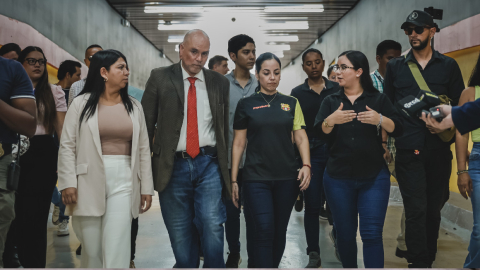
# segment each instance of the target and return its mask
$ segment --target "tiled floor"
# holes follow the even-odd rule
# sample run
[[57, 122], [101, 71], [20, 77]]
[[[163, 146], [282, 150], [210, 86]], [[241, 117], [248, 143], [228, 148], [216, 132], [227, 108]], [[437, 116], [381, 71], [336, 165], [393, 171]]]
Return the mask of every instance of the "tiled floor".
[[[135, 263], [138, 268], [171, 268], [175, 263], [167, 232], [161, 214], [157, 195], [151, 210], [145, 214], [141, 215], [140, 220]], [[55, 228], [50, 222], [48, 233], [48, 244], [47, 267], [52, 268], [61, 268], [80, 267], [80, 256], [75, 255], [75, 251], [79, 244], [70, 225], [70, 236], [62, 237], [57, 237]], [[303, 222], [303, 214], [293, 211], [288, 228], [286, 249], [280, 267], [285, 268], [302, 268], [307, 264], [308, 260]], [[468, 243], [462, 241], [459, 237], [441, 230], [439, 237], [439, 250], [434, 267], [441, 268], [461, 268], [467, 253]], [[399, 231], [399, 223], [403, 206], [391, 204], [388, 209], [384, 230], [385, 268], [406, 268], [408, 263], [403, 259], [397, 258], [394, 254], [396, 246], [396, 238]], [[328, 235], [331, 229], [327, 221], [320, 221], [320, 237], [322, 268], [340, 268], [341, 264], [335, 258], [333, 245]], [[242, 250], [241, 255], [243, 259], [240, 267], [247, 268], [247, 256], [245, 248], [245, 224], [242, 216], [241, 236]], [[361, 239], [357, 236], [358, 248], [358, 267], [363, 267]], [[227, 256], [227, 247], [225, 247], [225, 259]]]

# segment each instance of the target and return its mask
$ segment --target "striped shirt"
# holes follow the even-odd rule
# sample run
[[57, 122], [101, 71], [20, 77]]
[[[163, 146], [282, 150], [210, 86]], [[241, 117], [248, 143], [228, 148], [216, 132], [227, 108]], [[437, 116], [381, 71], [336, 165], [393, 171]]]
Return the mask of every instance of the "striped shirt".
[[72, 84], [69, 95], [68, 105], [69, 107], [75, 97], [78, 96], [83, 89], [85, 85], [86, 79], [86, 77]]
[[370, 75], [372, 79], [374, 87], [382, 93], [383, 93], [384, 78], [382, 76], [377, 69], [372, 73]]

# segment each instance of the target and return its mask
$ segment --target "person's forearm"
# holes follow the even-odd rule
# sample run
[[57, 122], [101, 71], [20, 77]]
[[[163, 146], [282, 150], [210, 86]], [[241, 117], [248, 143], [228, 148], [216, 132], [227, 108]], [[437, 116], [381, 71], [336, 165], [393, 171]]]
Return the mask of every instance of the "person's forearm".
[[333, 125], [332, 121], [330, 117], [328, 117], [324, 120], [328, 123], [328, 125], [332, 127], [328, 127], [326, 126], [322, 123], [321, 122], [322, 127], [322, 131], [326, 134], [330, 134], [332, 132], [334, 124]]
[[[393, 132], [395, 128], [395, 124], [390, 118], [383, 116], [382, 116], [383, 118], [381, 126], [385, 131], [389, 133]], [[382, 134], [382, 139], [383, 137], [383, 132]]]
[[55, 123], [55, 130], [58, 136], [59, 140], [60, 140], [62, 133], [64, 123], [66, 112], [57, 112], [57, 115]]
[[[298, 137], [295, 138], [298, 149], [299, 150], [303, 165], [304, 164], [311, 165], [310, 156], [309, 142], [307, 137], [305, 132], [305, 134], [305, 136], [303, 139], [303, 135], [300, 141]], [[301, 131], [306, 132], [304, 130]]]
[[31, 114], [27, 112], [13, 107], [8, 104], [2, 100], [0, 100], [0, 120], [9, 128], [15, 132], [24, 135], [28, 137], [33, 137], [35, 133], [36, 129], [36, 116]]
[[456, 134], [455, 146], [457, 163], [457, 167], [458, 171], [466, 170], [467, 166], [466, 166], [468, 158], [468, 147], [469, 133], [462, 135], [457, 131]]
[[245, 148], [245, 145], [237, 144], [234, 143], [232, 147], [232, 153], [231, 176], [231, 181], [233, 182], [237, 181], [238, 172], [239, 168], [240, 160]]

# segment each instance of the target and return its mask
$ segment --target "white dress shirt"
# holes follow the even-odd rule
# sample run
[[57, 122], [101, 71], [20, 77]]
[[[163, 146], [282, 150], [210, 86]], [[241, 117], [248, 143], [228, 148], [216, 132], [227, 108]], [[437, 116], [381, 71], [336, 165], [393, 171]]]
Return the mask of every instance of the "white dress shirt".
[[[215, 131], [213, 125], [212, 116], [205, 81], [204, 73], [202, 69], [199, 73], [194, 76], [197, 80], [195, 80], [197, 108], [197, 115], [199, 139], [199, 147], [212, 146], [216, 146], [216, 142]], [[188, 92], [190, 85], [188, 79], [190, 76], [181, 65], [184, 84], [184, 91], [185, 95], [184, 102], [184, 116], [180, 134], [180, 136], [176, 151], [186, 151], [187, 129]]]

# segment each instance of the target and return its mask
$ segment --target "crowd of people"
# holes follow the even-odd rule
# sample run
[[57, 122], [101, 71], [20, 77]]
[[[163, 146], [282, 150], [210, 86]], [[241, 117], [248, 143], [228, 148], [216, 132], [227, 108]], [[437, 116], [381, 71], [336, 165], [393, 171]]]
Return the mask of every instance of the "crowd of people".
[[[304, 219], [308, 261], [306, 268], [322, 267], [319, 239], [319, 216], [328, 219], [332, 229], [330, 234], [338, 259], [345, 268], [357, 268], [357, 229], [363, 244], [363, 261], [366, 268], [384, 268], [383, 228], [388, 205], [391, 175], [397, 178], [404, 206], [396, 255], [407, 260], [410, 268], [429, 268], [435, 262], [442, 207], [449, 199], [449, 182], [452, 165], [451, 142], [456, 141], [459, 189], [463, 196], [472, 199], [474, 227], [464, 268], [480, 267], [479, 189], [480, 125], [463, 121], [480, 107], [476, 102], [480, 95], [480, 55], [466, 90], [457, 62], [433, 49], [430, 42], [439, 28], [428, 13], [414, 10], [400, 27], [408, 37], [412, 49], [402, 57], [402, 45], [391, 39], [378, 44], [376, 54], [378, 69], [372, 72], [365, 53], [351, 50], [343, 52], [323, 76], [325, 65], [324, 55], [312, 47], [302, 54], [302, 68], [308, 78], [287, 95], [278, 91], [282, 65], [278, 57], [268, 51], [257, 56], [255, 41], [246, 34], [233, 36], [228, 43], [228, 56], [236, 66], [229, 74], [228, 57], [213, 56], [205, 69], [210, 47], [209, 36], [202, 30], [189, 30], [179, 48], [180, 62], [152, 70], [144, 91], [128, 86], [130, 72], [126, 56], [118, 51], [95, 44], [86, 48], [84, 61], [89, 73], [82, 79], [80, 62], [67, 60], [59, 66], [57, 84], [48, 83], [47, 59], [41, 48], [32, 45], [22, 49], [12, 42], [0, 48], [0, 248], [3, 267], [45, 268], [47, 253], [47, 226], [51, 202], [55, 205], [51, 221], [58, 226], [57, 236], [67, 236], [69, 220], [81, 245], [77, 248], [82, 268], [134, 268], [135, 248], [139, 215], [150, 209], [155, 189], [158, 193], [161, 210], [178, 268], [197, 268], [203, 259], [205, 268], [238, 268], [241, 262], [240, 215], [244, 210], [249, 268], [279, 268], [286, 245], [287, 227], [295, 204], [305, 205]], [[431, 114], [412, 115], [401, 109], [404, 100], [423, 91], [442, 99], [443, 121], [434, 120]], [[468, 153], [469, 131], [472, 131], [473, 149]], [[228, 259], [224, 260], [224, 237], [229, 249]]]

